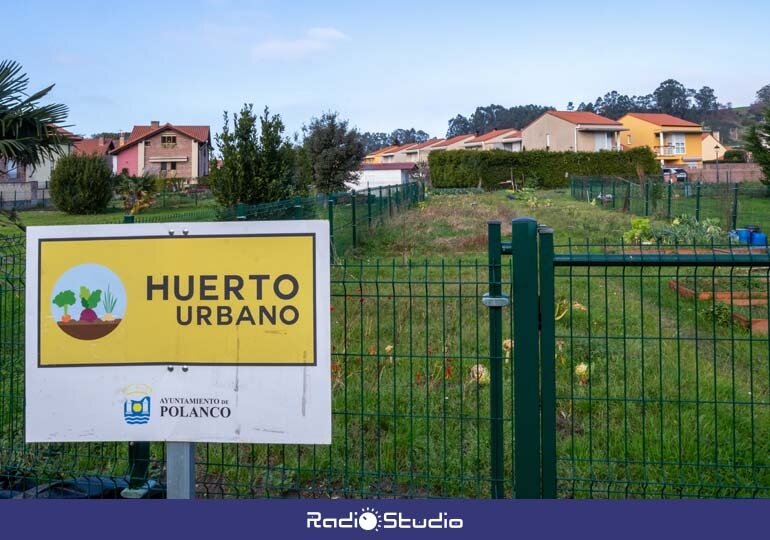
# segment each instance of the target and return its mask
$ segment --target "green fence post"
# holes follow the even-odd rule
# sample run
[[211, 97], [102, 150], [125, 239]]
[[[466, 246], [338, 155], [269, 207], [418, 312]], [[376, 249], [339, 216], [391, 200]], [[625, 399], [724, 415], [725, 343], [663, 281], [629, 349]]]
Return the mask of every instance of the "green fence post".
[[483, 303], [489, 308], [490, 370], [490, 423], [491, 497], [495, 499], [504, 498], [504, 481], [503, 386], [503, 348], [502, 309], [508, 303], [508, 299], [502, 295], [502, 282], [501, 259], [502, 252], [501, 237], [501, 223], [497, 221], [488, 221], [488, 269], [489, 291], [483, 298]]
[[671, 215], [672, 193], [673, 185], [670, 181], [667, 185], [667, 218], [671, 219]]
[[515, 431], [514, 454], [515, 498], [541, 498], [541, 452], [540, 403], [538, 390], [540, 386], [539, 369], [538, 289], [537, 236], [537, 222], [531, 218], [517, 218], [512, 221], [513, 300], [514, 362], [514, 427]]
[[330, 235], [330, 249], [333, 254], [334, 251], [334, 208], [335, 202], [333, 197], [328, 198], [328, 216]]
[[616, 207], [616, 187], [617, 183], [614, 179], [612, 182], [612, 208], [615, 209]]
[[738, 207], [738, 196], [739, 184], [734, 184], [733, 190], [732, 211], [732, 230], [737, 229]]
[[701, 199], [701, 182], [697, 182], [699, 183], [696, 183], [696, 213], [695, 215], [696, 221], [700, 221]]
[[293, 219], [299, 220], [303, 219], [304, 215], [303, 207], [301, 203], [301, 199], [299, 197], [295, 197], [294, 202], [293, 208], [294, 210], [293, 215]]
[[238, 203], [236, 206], [236, 212], [237, 220], [246, 220], [246, 205], [242, 203]]
[[357, 235], [356, 212], [356, 190], [352, 190], [351, 206], [352, 228], [352, 244], [354, 248], [357, 246]]
[[383, 217], [383, 198], [382, 194], [383, 190], [380, 186], [377, 190], [378, 196], [377, 194], [378, 202], [378, 224], [382, 224], [383, 220], [382, 215]]
[[649, 193], [650, 189], [649, 188], [650, 183], [647, 178], [646, 180], [645, 178], [644, 189], [644, 215], [647, 216], [649, 215]]
[[367, 210], [368, 226], [371, 230], [372, 226], [372, 202], [371, 189], [367, 187]]
[[135, 216], [133, 215], [124, 215], [123, 218], [123, 223], [126, 224], [130, 224], [135, 222]]
[[542, 498], [556, 498], [556, 397], [555, 360], [555, 310], [553, 229], [541, 226], [538, 231], [539, 242], [540, 296], [540, 319], [541, 323], [540, 336], [541, 382], [542, 452]]
[[389, 213], [389, 216], [392, 220], [393, 214], [393, 210], [391, 192], [391, 187], [387, 186], [388, 209]]

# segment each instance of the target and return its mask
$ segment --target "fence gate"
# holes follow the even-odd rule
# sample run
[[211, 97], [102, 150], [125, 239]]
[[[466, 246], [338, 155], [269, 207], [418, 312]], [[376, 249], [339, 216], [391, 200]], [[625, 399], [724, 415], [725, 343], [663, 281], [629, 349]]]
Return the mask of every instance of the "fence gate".
[[[513, 219], [511, 245], [500, 241], [500, 223], [490, 221], [490, 297], [499, 296], [496, 284], [501, 255], [511, 254], [513, 338], [514, 496], [527, 498], [556, 497], [570, 498], [767, 497], [770, 493], [770, 345], [767, 322], [770, 318], [770, 258], [767, 247], [725, 246], [632, 246], [582, 243], [554, 246], [553, 231], [528, 218]], [[501, 343], [496, 337], [502, 301], [487, 302], [491, 312], [490, 338], [493, 393]], [[497, 478], [494, 444], [492, 448], [493, 479]]]

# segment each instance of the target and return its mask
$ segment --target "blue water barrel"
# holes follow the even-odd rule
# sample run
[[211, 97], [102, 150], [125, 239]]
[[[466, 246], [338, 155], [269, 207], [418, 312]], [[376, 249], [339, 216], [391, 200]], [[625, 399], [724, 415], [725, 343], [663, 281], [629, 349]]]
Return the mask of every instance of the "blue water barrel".
[[765, 246], [767, 243], [767, 234], [760, 232], [754, 232], [751, 236], [751, 244], [755, 246]]
[[740, 242], [746, 244], [750, 243], [752, 232], [748, 229], [743, 228], [741, 229], [736, 229], [735, 232], [737, 235]]

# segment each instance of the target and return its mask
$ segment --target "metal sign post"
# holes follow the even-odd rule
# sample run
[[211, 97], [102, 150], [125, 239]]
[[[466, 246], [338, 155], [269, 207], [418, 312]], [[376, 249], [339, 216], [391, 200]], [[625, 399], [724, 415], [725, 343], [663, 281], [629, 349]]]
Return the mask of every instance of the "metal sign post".
[[187, 442], [166, 442], [166, 449], [167, 479], [167, 499], [195, 499], [195, 443]]

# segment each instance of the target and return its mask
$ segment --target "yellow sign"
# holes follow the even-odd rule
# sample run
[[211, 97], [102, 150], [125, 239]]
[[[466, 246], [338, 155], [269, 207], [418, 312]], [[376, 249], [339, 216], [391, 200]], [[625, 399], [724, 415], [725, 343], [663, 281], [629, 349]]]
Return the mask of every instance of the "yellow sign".
[[309, 233], [277, 235], [132, 237], [39, 239], [38, 269], [39, 367], [162, 364], [246, 365], [315, 365], [317, 357], [316, 280], [316, 236]]

